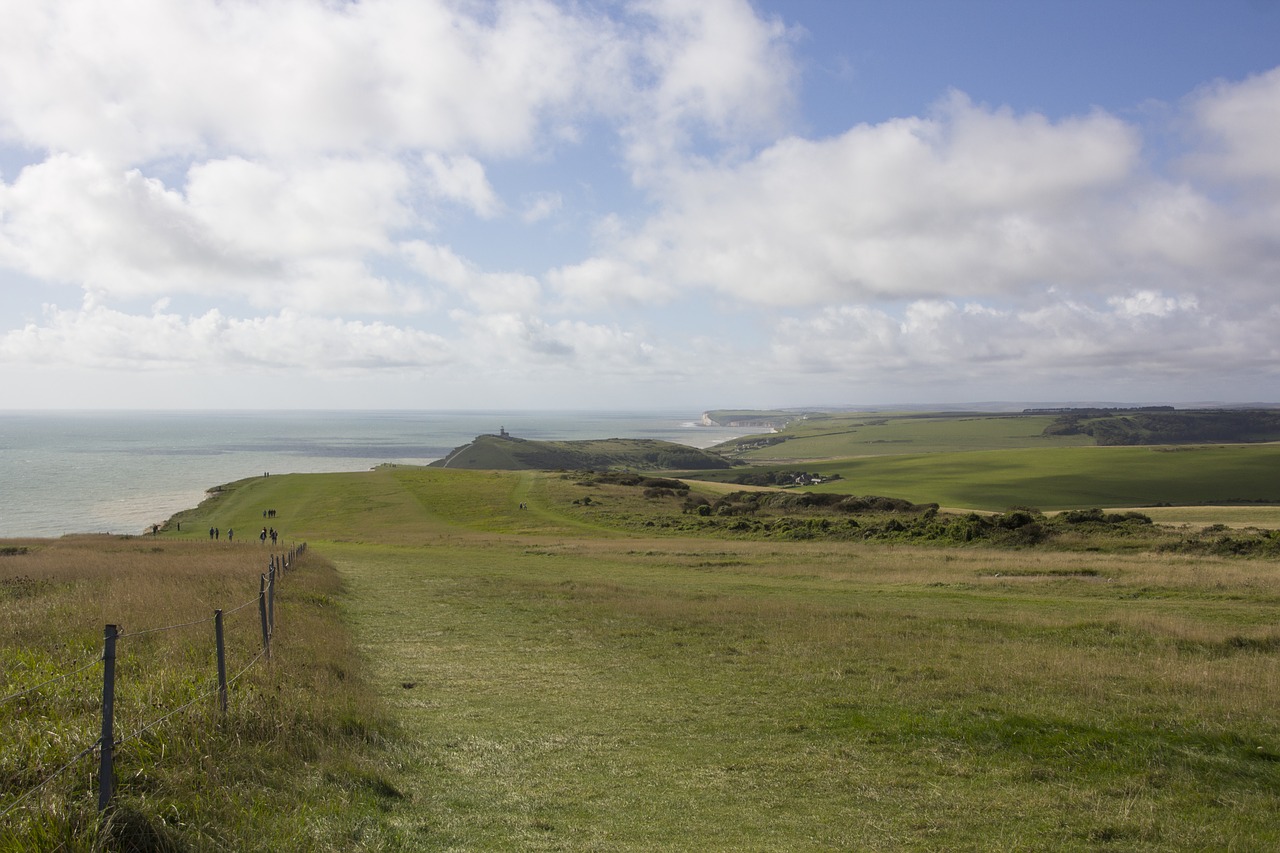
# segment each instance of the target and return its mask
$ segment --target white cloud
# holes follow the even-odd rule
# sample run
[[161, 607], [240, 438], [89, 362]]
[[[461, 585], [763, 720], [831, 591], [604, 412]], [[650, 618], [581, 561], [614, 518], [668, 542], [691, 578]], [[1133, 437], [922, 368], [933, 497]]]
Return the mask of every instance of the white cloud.
[[1005, 110], [988, 110], [954, 94], [933, 118], [900, 119], [873, 126], [859, 126], [838, 137], [824, 140], [784, 139], [743, 164], [690, 169], [674, 177], [667, 190], [668, 206], [629, 239], [619, 240], [613, 263], [636, 268], [632, 274], [709, 287], [745, 301], [766, 304], [814, 303], [832, 299], [933, 297], [954, 293], [1001, 293], [1042, 281], [1089, 281], [1111, 272], [1112, 230], [1132, 212], [1116, 210], [1115, 196], [1133, 183], [1140, 142], [1133, 128], [1103, 113], [1052, 123], [1038, 115], [1016, 116]]
[[648, 304], [669, 302], [677, 292], [672, 283], [641, 273], [642, 265], [607, 257], [595, 257], [584, 262], [550, 270], [545, 278], [562, 298], [561, 306], [567, 310], [584, 310], [613, 303]]
[[611, 24], [601, 18], [574, 15], [549, 2], [522, 0], [478, 8], [430, 0], [372, 0], [357, 4], [192, 0], [177, 4], [159, 0], [125, 0], [105, 6], [92, 0], [69, 0], [57, 4], [6, 3], [0, 41], [0, 133], [33, 148], [93, 152], [110, 161], [135, 163], [180, 153], [197, 153], [211, 148], [277, 159], [328, 152], [419, 149], [508, 153], [528, 149], [551, 113], [579, 110], [597, 81], [626, 74], [614, 50]]
[[1002, 378], [1022, 395], [1057, 376], [1091, 376], [1100, 388], [1126, 376], [1144, 375], [1150, 382], [1191, 374], [1226, 377], [1245, 366], [1257, 378], [1277, 378], [1280, 347], [1272, 331], [1280, 313], [1275, 307], [1260, 314], [1206, 313], [1196, 299], [1149, 291], [1138, 291], [1108, 299], [1102, 306], [1045, 295], [1035, 305], [1014, 309], [936, 300], [914, 301], [897, 311], [853, 305], [830, 306], [807, 316], [787, 316], [778, 322], [770, 350], [780, 371], [837, 377], [844, 382], [872, 382], [909, 389], [921, 385], [992, 383]]
[[701, 133], [720, 141], [754, 139], [776, 132], [793, 102], [798, 73], [788, 51], [788, 32], [782, 22], [761, 20], [745, 0], [705, 0], [696, 4], [673, 0], [643, 0], [632, 7], [653, 29], [644, 37], [639, 71], [643, 96], [632, 100], [629, 156], [640, 180], [650, 180], [651, 169], [662, 170]]
[[455, 320], [468, 339], [467, 349], [485, 363], [528, 376], [531, 381], [557, 379], [576, 374], [603, 377], [630, 377], [677, 371], [673, 355], [665, 346], [653, 343], [636, 331], [614, 325], [565, 320], [549, 323], [537, 317], [507, 312], [480, 314], [456, 312]]
[[186, 196], [135, 169], [119, 172], [91, 156], [58, 155], [23, 170], [12, 185], [0, 184], [0, 262], [38, 278], [80, 284], [89, 292], [120, 299], [184, 293], [243, 300], [269, 307], [292, 304], [296, 309], [385, 313], [421, 310], [424, 301], [412, 288], [385, 281], [371, 273], [364, 259], [371, 253], [390, 253], [394, 247], [387, 233], [408, 220], [408, 212], [399, 198], [406, 180], [398, 165], [385, 161], [325, 161], [283, 170], [236, 158], [199, 164], [191, 169]]
[[43, 325], [30, 324], [0, 335], [0, 362], [147, 370], [192, 367], [230, 372], [245, 368], [298, 369], [312, 373], [360, 368], [434, 368], [456, 359], [449, 344], [439, 336], [387, 324], [309, 317], [286, 311], [277, 315], [244, 319], [227, 317], [215, 309], [191, 318], [158, 310], [149, 315], [133, 315], [102, 306], [89, 299], [79, 311], [66, 311], [48, 305]]
[[521, 218], [527, 225], [543, 221], [560, 211], [563, 206], [563, 196], [557, 192], [545, 192], [531, 195], [524, 199], [524, 208], [521, 214]]
[[484, 168], [478, 161], [468, 156], [445, 157], [433, 152], [428, 152], [422, 156], [426, 171], [426, 181], [430, 192], [436, 197], [465, 205], [482, 218], [491, 218], [499, 212], [501, 204], [485, 175]]
[[[0, 332], [0, 359], [9, 371], [34, 363], [177, 370], [414, 371], [465, 388], [501, 373], [509, 387], [536, 387], [544, 378], [575, 394], [660, 377], [671, 386], [700, 375], [708, 387], [861, 381], [928, 382], [1081, 374], [1118, 362], [1168, 377], [1217, 371], [1276, 377], [1276, 281], [1280, 281], [1280, 70], [1205, 86], [1178, 104], [1182, 150], [1152, 152], [1139, 123], [1101, 110], [1063, 118], [987, 104], [950, 91], [930, 110], [816, 139], [785, 134], [802, 92], [797, 32], [742, 0], [601, 2], [369, 0], [360, 3], [235, 0], [0, 3], [0, 283], [0, 307], [13, 324]], [[83, 298], [79, 310], [39, 309], [39, 304]]]
[[411, 241], [402, 246], [402, 252], [409, 263], [415, 270], [429, 279], [442, 284], [463, 297], [476, 308], [485, 312], [532, 312], [537, 309], [542, 290], [537, 280], [529, 275], [510, 273], [487, 273], [458, 255], [450, 247], [431, 244], [421, 241]]
[[186, 197], [192, 213], [205, 226], [212, 239], [235, 253], [249, 257], [281, 259], [357, 254], [372, 251], [387, 252], [392, 244], [387, 232], [411, 223], [412, 213], [404, 200], [408, 190], [408, 176], [398, 162], [377, 156], [363, 159], [330, 158], [279, 165], [261, 161], [253, 162], [237, 157], [203, 162], [192, 166], [187, 176]]
[[228, 255], [187, 208], [183, 196], [137, 170], [116, 171], [89, 155], [55, 155], [42, 163], [25, 168], [12, 185], [0, 184], [0, 261], [39, 278], [84, 284], [86, 289], [125, 297], [209, 289], [225, 276], [261, 278], [274, 271], [260, 260]]
[[1198, 129], [1208, 137], [1211, 149], [1197, 153], [1191, 158], [1194, 165], [1212, 174], [1242, 182], [1261, 180], [1272, 182], [1280, 181], [1280, 162], [1276, 140], [1280, 138], [1280, 67], [1239, 82], [1220, 81], [1199, 91], [1191, 100], [1191, 110]]
[[1194, 297], [1170, 297], [1154, 291], [1140, 291], [1126, 296], [1108, 298], [1107, 303], [1115, 309], [1118, 316], [1131, 318], [1144, 317], [1167, 317], [1179, 311], [1195, 311], [1198, 307], [1198, 300]]

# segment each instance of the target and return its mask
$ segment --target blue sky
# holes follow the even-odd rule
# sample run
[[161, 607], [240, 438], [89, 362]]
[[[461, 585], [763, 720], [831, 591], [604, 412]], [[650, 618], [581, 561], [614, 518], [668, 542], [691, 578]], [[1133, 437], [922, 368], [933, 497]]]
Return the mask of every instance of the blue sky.
[[886, 0], [555, 2], [137, 0], [0, 3], [0, 378], [4, 408], [690, 408], [1013, 402], [1280, 402], [1280, 5], [1271, 2]]

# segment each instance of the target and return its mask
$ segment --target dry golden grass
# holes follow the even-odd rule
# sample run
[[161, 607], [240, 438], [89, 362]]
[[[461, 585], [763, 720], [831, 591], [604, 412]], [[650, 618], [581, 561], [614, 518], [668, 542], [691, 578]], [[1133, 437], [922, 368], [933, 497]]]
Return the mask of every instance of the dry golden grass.
[[[0, 704], [0, 812], [12, 809], [0, 825], [0, 851], [117, 849], [270, 850], [340, 846], [333, 835], [346, 833], [394, 791], [381, 782], [367, 760], [387, 724], [378, 702], [364, 686], [358, 661], [338, 620], [340, 580], [327, 562], [310, 555], [277, 580], [271, 660], [263, 657], [257, 591], [269, 555], [257, 545], [96, 536], [5, 542], [0, 571], [0, 697], [12, 697]], [[54, 773], [97, 741], [101, 725], [103, 627], [118, 625], [115, 725], [117, 786], [112, 808], [99, 820], [94, 755], [79, 758], [62, 774]], [[214, 609], [224, 610], [230, 709], [222, 716], [217, 698]]]

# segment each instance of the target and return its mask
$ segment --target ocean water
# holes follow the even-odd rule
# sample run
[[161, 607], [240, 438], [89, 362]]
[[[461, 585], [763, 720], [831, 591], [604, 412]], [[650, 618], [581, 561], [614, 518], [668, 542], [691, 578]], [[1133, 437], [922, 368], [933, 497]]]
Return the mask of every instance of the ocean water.
[[0, 538], [99, 532], [138, 533], [181, 510], [196, 506], [212, 486], [266, 473], [307, 473], [367, 470], [383, 463], [427, 464], [483, 433], [497, 433], [501, 427], [518, 438], [549, 440], [608, 438], [655, 438], [703, 448], [742, 434], [742, 430], [697, 426], [701, 412], [447, 412], [0, 412]]

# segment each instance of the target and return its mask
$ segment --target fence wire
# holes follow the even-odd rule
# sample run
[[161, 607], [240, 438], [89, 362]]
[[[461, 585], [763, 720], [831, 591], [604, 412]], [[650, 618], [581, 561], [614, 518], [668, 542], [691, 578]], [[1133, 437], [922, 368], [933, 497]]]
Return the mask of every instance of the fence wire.
[[4, 704], [38, 690], [46, 686], [74, 676], [101, 663], [103, 658], [99, 655], [98, 657], [78, 668], [69, 672], [54, 677], [33, 686], [1, 698], [0, 705]]
[[20, 805], [55, 779], [79, 761], [96, 750], [102, 742], [100, 737], [91, 745], [83, 750], [32, 788], [21, 795], [0, 813], [0, 819], [5, 818]]
[[265, 656], [265, 649], [260, 651], [255, 657], [232, 677], [228, 678], [227, 683], [228, 687], [236, 681]]
[[[62, 774], [103, 745], [100, 737], [30, 789], [20, 795], [0, 812], [0, 819], [3, 819]], [[139, 737], [190, 707], [217, 694], [221, 687], [215, 682], [213, 687], [204, 691], [191, 700], [137, 729], [129, 734], [114, 741], [113, 747], [122, 745]], [[0, 705], [13, 701], [47, 686], [74, 676], [102, 663], [104, 659], [102, 654], [74, 670], [59, 675], [33, 686], [0, 698]], [[116, 634], [116, 640], [191, 627], [215, 621], [217, 615], [194, 621], [124, 633]], [[249, 662], [227, 681], [227, 686], [232, 685], [268, 653], [264, 646]], [[259, 603], [262, 598], [260, 594], [231, 609], [223, 611], [224, 617]], [[298, 554], [305, 552], [305, 543], [292, 552]]]
[[199, 702], [217, 694], [219, 688], [215, 681], [214, 686], [182, 705], [175, 708], [168, 713], [154, 720], [143, 725], [131, 733], [115, 740], [113, 746], [120, 746], [139, 737], [174, 716]]
[[212, 622], [214, 617], [207, 617], [202, 619], [196, 620], [190, 622], [123, 633], [117, 634], [117, 640], [174, 630], [195, 626]]
[[256, 605], [259, 600], [259, 596], [255, 596], [255, 597], [229, 610], [224, 610], [223, 612], [224, 618], [252, 605]]

